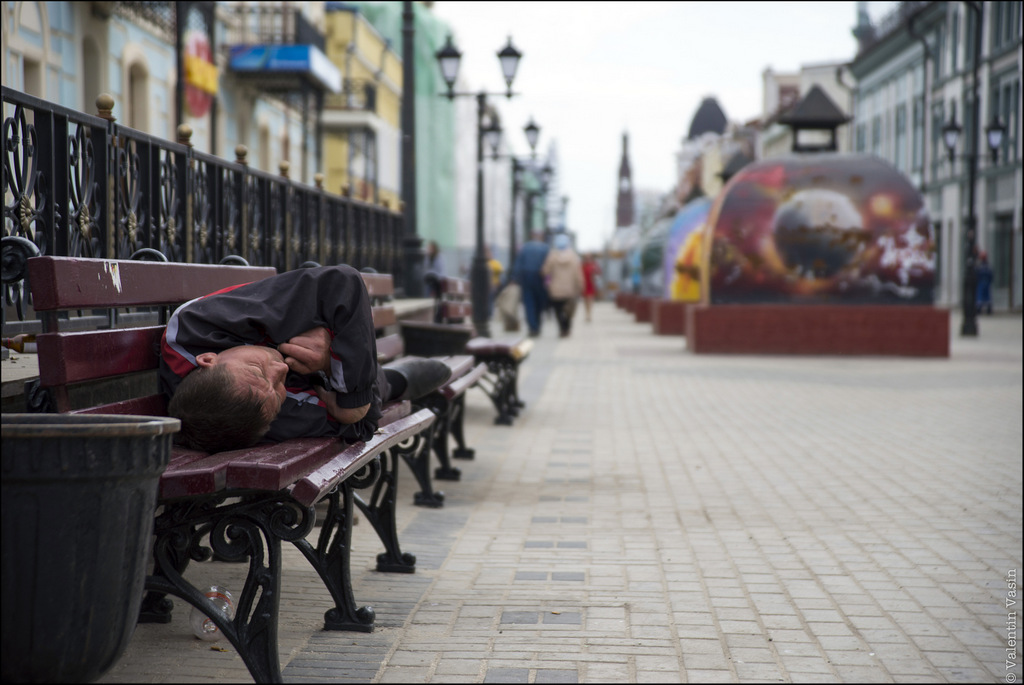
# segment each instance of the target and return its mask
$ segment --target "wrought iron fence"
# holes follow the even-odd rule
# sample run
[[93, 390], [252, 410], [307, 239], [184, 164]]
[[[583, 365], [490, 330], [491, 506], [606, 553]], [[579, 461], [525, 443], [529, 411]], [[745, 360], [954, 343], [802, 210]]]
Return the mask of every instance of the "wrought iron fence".
[[2, 182], [4, 193], [3, 280], [4, 295], [3, 324], [6, 330], [9, 308], [20, 322], [31, 316], [31, 296], [23, 280], [23, 262], [34, 254], [117, 259], [148, 259], [200, 263], [245, 263], [287, 271], [311, 262], [322, 264], [346, 264], [394, 274], [401, 283], [402, 215], [389, 209], [325, 192], [319, 180], [315, 187], [288, 180], [286, 163], [281, 164], [281, 176], [247, 167], [245, 147], [239, 146], [235, 162], [194, 150], [188, 143], [189, 130], [183, 126], [175, 143], [117, 124], [109, 114], [114, 102], [99, 98], [100, 115], [92, 116], [3, 87], [3, 149]]

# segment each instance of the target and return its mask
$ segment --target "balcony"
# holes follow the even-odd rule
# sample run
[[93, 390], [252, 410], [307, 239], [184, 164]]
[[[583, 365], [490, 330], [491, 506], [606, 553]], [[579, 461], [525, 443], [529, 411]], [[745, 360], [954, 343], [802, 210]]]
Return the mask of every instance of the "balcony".
[[310, 89], [338, 94], [342, 88], [341, 73], [326, 56], [324, 36], [307, 20], [300, 10], [270, 5], [253, 5], [240, 3], [234, 7], [234, 20], [229, 26], [226, 40], [229, 53], [228, 68], [237, 78], [251, 82], [264, 90], [283, 92]]

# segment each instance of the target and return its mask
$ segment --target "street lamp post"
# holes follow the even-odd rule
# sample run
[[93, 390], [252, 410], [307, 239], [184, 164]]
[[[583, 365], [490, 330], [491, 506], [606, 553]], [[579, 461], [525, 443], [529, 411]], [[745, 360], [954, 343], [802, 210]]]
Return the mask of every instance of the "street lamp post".
[[[492, 159], [496, 161], [503, 158], [511, 159], [512, 165], [512, 178], [509, 242], [509, 266], [514, 263], [518, 247], [518, 240], [516, 228], [517, 202], [522, 174], [527, 167], [528, 162], [514, 155], [499, 155], [499, 149], [502, 130], [497, 122], [492, 122], [491, 126], [484, 132], [492, 149]], [[535, 124], [531, 118], [530, 122], [523, 128], [531, 151], [531, 159], [535, 158], [535, 151], [541, 128]]]
[[[974, 65], [973, 90], [971, 121], [970, 139], [965, 146], [968, 150], [962, 157], [967, 163], [968, 177], [968, 200], [967, 215], [964, 220], [964, 271], [962, 289], [962, 301], [963, 319], [961, 327], [961, 336], [968, 337], [978, 336], [976, 309], [977, 220], [975, 208], [976, 184], [979, 157], [978, 152], [980, 125], [980, 111], [978, 95], [978, 65], [980, 60], [981, 20], [979, 15], [976, 26]], [[949, 122], [941, 130], [951, 165], [954, 160], [957, 143], [963, 130], [956, 120], [955, 111]], [[986, 138], [994, 162], [997, 158], [1006, 126], [995, 115], [986, 130]], [[975, 3], [968, 3], [973, 9]]]
[[406, 297], [421, 297], [423, 293], [423, 257], [422, 241], [418, 234], [417, 211], [415, 140], [415, 36], [413, 3], [409, 0], [403, 0], [402, 51], [403, 64], [407, 65], [403, 74], [401, 121], [402, 137], [401, 152], [402, 165], [403, 235], [403, 254], [402, 285]]
[[457, 78], [461, 54], [453, 44], [449, 34], [445, 46], [434, 55], [438, 61], [448, 89], [443, 95], [452, 100], [456, 97], [475, 97], [477, 101], [477, 152], [476, 243], [470, 271], [473, 323], [478, 335], [489, 336], [488, 303], [489, 299], [490, 281], [485, 253], [483, 200], [484, 196], [483, 181], [483, 150], [485, 130], [484, 125], [487, 97], [503, 95], [510, 99], [514, 94], [510, 88], [522, 54], [514, 48], [510, 38], [507, 46], [497, 53], [500, 61], [507, 88], [506, 93], [489, 93], [482, 91], [475, 93], [454, 92], [454, 85]]

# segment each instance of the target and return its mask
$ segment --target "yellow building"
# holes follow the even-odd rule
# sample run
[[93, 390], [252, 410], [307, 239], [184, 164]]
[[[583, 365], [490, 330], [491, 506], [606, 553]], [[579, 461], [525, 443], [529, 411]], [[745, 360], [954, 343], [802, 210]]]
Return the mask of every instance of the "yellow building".
[[402, 58], [355, 7], [329, 3], [325, 17], [326, 54], [343, 75], [342, 93], [326, 96], [323, 117], [323, 160], [326, 190], [336, 193], [350, 186], [353, 197], [378, 204], [386, 203], [393, 208], [399, 207], [401, 174], [401, 110]]

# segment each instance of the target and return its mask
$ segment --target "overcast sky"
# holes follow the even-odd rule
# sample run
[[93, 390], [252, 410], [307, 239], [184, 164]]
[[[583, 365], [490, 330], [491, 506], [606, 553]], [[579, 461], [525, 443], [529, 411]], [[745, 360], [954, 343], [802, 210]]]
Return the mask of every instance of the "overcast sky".
[[[533, 117], [542, 130], [538, 153], [555, 141], [560, 162], [560, 193], [569, 197], [567, 226], [577, 233], [582, 250], [601, 248], [614, 230], [614, 212], [622, 132], [628, 132], [634, 186], [666, 193], [676, 184], [675, 155], [703, 96], [714, 95], [730, 121], [746, 121], [761, 115], [763, 69], [796, 72], [801, 65], [851, 60], [857, 47], [851, 31], [856, 19], [857, 2], [633, 2], [434, 2], [434, 12], [453, 28], [455, 43], [463, 54], [461, 73], [469, 88], [497, 92], [505, 88], [496, 54], [510, 37], [523, 55], [513, 87], [519, 97], [494, 100], [502, 115], [502, 124], [514, 154], [530, 152], [521, 128]], [[895, 6], [895, 2], [867, 2], [869, 14], [875, 21]]]

